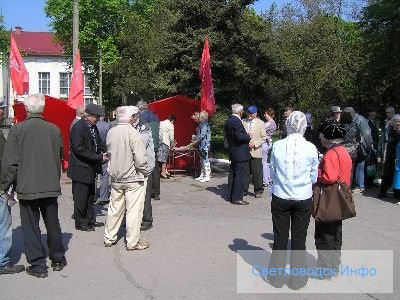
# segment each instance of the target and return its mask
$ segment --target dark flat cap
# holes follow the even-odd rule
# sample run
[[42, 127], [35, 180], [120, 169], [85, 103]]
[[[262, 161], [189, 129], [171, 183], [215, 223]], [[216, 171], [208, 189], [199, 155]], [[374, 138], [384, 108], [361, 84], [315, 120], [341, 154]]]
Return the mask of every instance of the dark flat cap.
[[103, 116], [105, 115], [104, 108], [101, 106], [91, 103], [87, 105], [85, 109], [85, 112], [92, 115]]

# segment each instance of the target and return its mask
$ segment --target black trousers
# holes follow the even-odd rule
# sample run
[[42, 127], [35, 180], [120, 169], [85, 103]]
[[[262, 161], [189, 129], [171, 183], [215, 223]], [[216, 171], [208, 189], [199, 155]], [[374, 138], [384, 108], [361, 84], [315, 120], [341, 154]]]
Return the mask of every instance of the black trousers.
[[[386, 161], [384, 164], [383, 169], [383, 173], [382, 180], [380, 188], [380, 195], [387, 197], [387, 192], [390, 187], [392, 187], [394, 178], [395, 169], [395, 165], [394, 161]], [[393, 189], [395, 198], [400, 199], [400, 190], [398, 189]]]
[[264, 189], [263, 186], [263, 173], [262, 158], [255, 158], [251, 157], [245, 169], [244, 181], [243, 190], [247, 192], [249, 188], [250, 180], [252, 180], [252, 183], [254, 187], [254, 193], [262, 193]]
[[160, 195], [160, 166], [158, 161], [157, 152], [158, 149], [155, 149], [155, 167], [152, 174], [152, 180], [151, 191], [151, 195]]
[[243, 184], [245, 172], [246, 164], [248, 164], [248, 161], [244, 161], [242, 162], [231, 162], [230, 167], [230, 169], [228, 179], [228, 200], [232, 202], [232, 201], [236, 201], [243, 200]]
[[80, 182], [72, 181], [72, 191], [74, 203], [74, 209], [75, 225], [76, 227], [92, 225], [95, 224], [96, 221], [94, 209], [95, 195], [95, 183], [91, 184], [82, 183]]
[[315, 243], [318, 254], [318, 266], [322, 268], [338, 268], [340, 264], [341, 251], [342, 243], [342, 221], [338, 221], [336, 222], [315, 222]]
[[[285, 268], [286, 264], [286, 254], [289, 235], [289, 228], [291, 232], [291, 250], [290, 265], [291, 269], [296, 268], [307, 268], [306, 253], [306, 237], [311, 215], [312, 200], [310, 199], [300, 201], [294, 200], [285, 200], [273, 195], [271, 205], [271, 209], [273, 225], [274, 239], [274, 243], [269, 268]], [[292, 287], [300, 287], [305, 285], [308, 280], [307, 276], [291, 276], [290, 279]], [[285, 278], [282, 276], [268, 276], [268, 280], [278, 286], [283, 286]]]
[[152, 183], [153, 179], [152, 174], [148, 176], [147, 183], [145, 198], [143, 214], [142, 222], [141, 225], [145, 227], [145, 226], [149, 226], [153, 224], [152, 209], [151, 197], [152, 195]]
[[47, 271], [46, 264], [46, 250], [41, 241], [41, 233], [39, 225], [40, 214], [41, 214], [47, 231], [47, 241], [49, 252], [49, 257], [52, 262], [61, 262], [65, 254], [65, 249], [62, 243], [62, 239], [61, 230], [58, 217], [58, 206], [57, 197], [53, 197], [51, 198], [43, 198], [32, 200], [20, 200], [20, 215], [25, 247], [25, 253], [28, 263], [32, 265], [32, 269], [39, 272]]

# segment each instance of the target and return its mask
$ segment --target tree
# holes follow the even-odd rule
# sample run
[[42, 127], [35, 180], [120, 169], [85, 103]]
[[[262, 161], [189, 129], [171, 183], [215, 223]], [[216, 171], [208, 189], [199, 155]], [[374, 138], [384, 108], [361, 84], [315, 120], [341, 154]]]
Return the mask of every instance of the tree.
[[310, 111], [318, 115], [325, 113], [327, 108], [332, 105], [344, 105], [349, 102], [360, 101], [358, 75], [362, 63], [361, 50], [361, 32], [356, 22], [342, 20], [343, 7], [336, 5], [338, 1], [303, 0], [293, 4], [289, 4], [279, 11], [273, 6], [264, 17], [271, 23], [273, 35], [273, 42], [271, 50], [283, 76], [276, 83], [277, 89], [281, 92], [275, 92], [274, 97], [283, 104], [290, 104], [303, 111]]
[[9, 37], [9, 32], [6, 31], [4, 25], [4, 20], [3, 16], [0, 15], [0, 63], [1, 65], [4, 61], [8, 59], [7, 54], [8, 56], [10, 40]]
[[[125, 12], [129, 7], [129, 0], [79, 0], [80, 17], [79, 24], [80, 29], [79, 36], [79, 46], [83, 64], [86, 70], [90, 70], [91, 74], [91, 86], [94, 94], [97, 94], [100, 53], [101, 51], [102, 61], [105, 69], [109, 66], [115, 63], [121, 58], [116, 43], [116, 37], [120, 29], [120, 25]], [[51, 20], [50, 25], [55, 31], [56, 38], [59, 43], [63, 45], [67, 54], [72, 54], [72, 14], [73, 0], [47, 0], [45, 10], [47, 15]], [[109, 96], [107, 89], [105, 90], [106, 103]]]
[[400, 103], [400, 30], [400, 2], [395, 0], [382, 0], [380, 1], [373, 1], [371, 5], [365, 8], [363, 13], [362, 22], [365, 55], [366, 59], [365, 70], [365, 80], [366, 86], [365, 93], [369, 95], [369, 100], [373, 100], [377, 103], [383, 102], [384, 103]]

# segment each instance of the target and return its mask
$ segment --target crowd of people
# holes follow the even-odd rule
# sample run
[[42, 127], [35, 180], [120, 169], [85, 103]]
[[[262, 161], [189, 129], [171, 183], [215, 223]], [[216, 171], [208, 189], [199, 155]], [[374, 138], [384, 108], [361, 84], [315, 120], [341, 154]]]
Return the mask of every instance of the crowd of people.
[[[285, 262], [281, 252], [287, 249], [289, 230], [291, 234], [293, 255], [291, 262], [293, 266], [305, 265], [305, 242], [311, 215], [313, 184], [331, 184], [339, 180], [358, 193], [374, 183], [377, 162], [383, 163], [383, 173], [380, 194], [383, 198], [391, 186], [398, 198], [400, 187], [395, 183], [399, 176], [400, 115], [396, 115], [393, 107], [386, 107], [386, 121], [380, 138], [375, 122], [376, 111], [369, 111], [367, 120], [350, 107], [341, 110], [339, 106], [333, 106], [329, 115], [318, 128], [318, 143], [313, 133], [312, 114], [295, 111], [290, 107], [285, 108], [280, 128], [280, 139], [274, 142], [273, 137], [278, 127], [275, 121], [275, 111], [269, 107], [264, 113], [265, 122], [258, 117], [258, 108], [254, 105], [247, 107], [247, 117], [243, 119], [244, 107], [240, 104], [232, 104], [232, 113], [224, 124], [225, 145], [228, 149], [230, 162], [227, 197], [233, 205], [250, 205], [243, 197], [251, 193], [248, 188], [252, 182], [254, 198], [262, 198], [266, 187], [272, 195], [271, 208], [274, 236], [274, 243], [270, 266], [277, 267], [283, 266]], [[135, 106], [120, 106], [115, 111], [116, 120], [110, 123], [104, 120], [104, 107], [93, 104], [78, 108], [70, 129], [68, 177], [72, 180], [72, 192], [74, 204], [73, 217], [76, 231], [92, 232], [104, 225], [104, 247], [111, 247], [117, 243], [117, 234], [121, 226], [126, 227], [126, 251], [148, 249], [149, 243], [140, 239], [140, 232], [153, 227], [152, 200], [160, 200], [160, 178], [168, 179], [171, 175], [167, 167], [168, 157], [176, 145], [174, 132], [175, 116], [171, 115], [161, 122], [157, 115], [150, 111], [143, 100]], [[10, 263], [11, 240], [11, 216], [8, 204], [14, 197], [14, 192], [18, 195], [26, 258], [29, 264], [25, 272], [39, 278], [47, 278], [46, 252], [41, 240], [39, 221], [41, 214], [48, 234], [49, 257], [54, 271], [61, 271], [67, 264], [58, 215], [57, 197], [61, 195], [60, 181], [63, 146], [60, 129], [41, 117], [45, 103], [43, 94], [27, 96], [24, 102], [28, 117], [25, 121], [11, 127], [7, 140], [0, 134], [1, 185], [0, 212], [0, 274], [10, 274], [24, 271], [26, 267]], [[323, 268], [338, 269], [340, 262], [340, 252], [342, 241], [342, 220], [334, 222], [315, 222], [315, 244], [318, 251], [318, 265]], [[207, 183], [212, 177], [209, 157], [211, 134], [207, 111], [193, 113], [192, 119], [198, 124], [188, 148], [197, 149], [200, 158], [201, 172], [198, 181]], [[108, 206], [106, 223], [96, 222], [94, 203]], [[291, 281], [291, 288], [298, 289], [305, 285], [308, 279], [299, 277]], [[283, 283], [281, 276], [267, 278], [273, 286], [281, 287]], [[99, 194], [95, 191], [98, 174], [101, 182]], [[333, 249], [336, 255], [325, 254]]]
[[[261, 197], [260, 182], [269, 187], [272, 195], [271, 205], [274, 239], [273, 249], [269, 265], [269, 270], [283, 270], [286, 265], [286, 252], [290, 230], [291, 234], [291, 252], [290, 265], [292, 269], [306, 268], [306, 237], [311, 215], [317, 209], [313, 205], [313, 186], [328, 186], [340, 183], [347, 187], [349, 196], [351, 187], [353, 193], [362, 192], [373, 185], [376, 174], [376, 164], [383, 161], [383, 174], [379, 197], [386, 197], [387, 189], [392, 186], [395, 196], [399, 198], [400, 184], [400, 114], [394, 114], [394, 107], [386, 107], [386, 119], [382, 135], [380, 139], [376, 125], [376, 111], [372, 109], [368, 110], [368, 120], [356, 112], [352, 107], [347, 107], [342, 111], [339, 106], [332, 106], [330, 113], [321, 123], [316, 132], [318, 136], [318, 142], [313, 131], [311, 114], [295, 111], [290, 107], [284, 108], [283, 119], [280, 129], [279, 140], [273, 142], [272, 137], [277, 127], [274, 118], [274, 110], [270, 107], [264, 112], [265, 124], [257, 116], [257, 109], [254, 105], [247, 108], [247, 118], [242, 120], [244, 108], [241, 104], [232, 104], [232, 114], [224, 123], [224, 132], [229, 153], [230, 165], [227, 198], [234, 205], [250, 205], [243, 198], [248, 192], [248, 181], [251, 173], [256, 198]], [[341, 259], [342, 235], [342, 218], [327, 221], [315, 219], [315, 244], [318, 254], [317, 265], [313, 272], [299, 276], [290, 276], [288, 286], [293, 289], [299, 289], [305, 286], [309, 278], [329, 280], [338, 274]], [[268, 274], [267, 281], [274, 287], [281, 288], [285, 282], [285, 274]], [[261, 157], [263, 167], [259, 161], [257, 157]]]

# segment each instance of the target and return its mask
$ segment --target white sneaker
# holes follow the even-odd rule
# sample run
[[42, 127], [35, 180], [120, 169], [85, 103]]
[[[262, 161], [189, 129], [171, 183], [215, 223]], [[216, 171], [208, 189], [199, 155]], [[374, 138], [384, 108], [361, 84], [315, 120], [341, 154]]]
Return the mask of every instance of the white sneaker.
[[210, 181], [210, 177], [204, 177], [199, 181], [202, 182], [206, 182]]
[[198, 181], [203, 179], [204, 177], [204, 175], [200, 175], [199, 177], [195, 178], [195, 180], [199, 180]]

